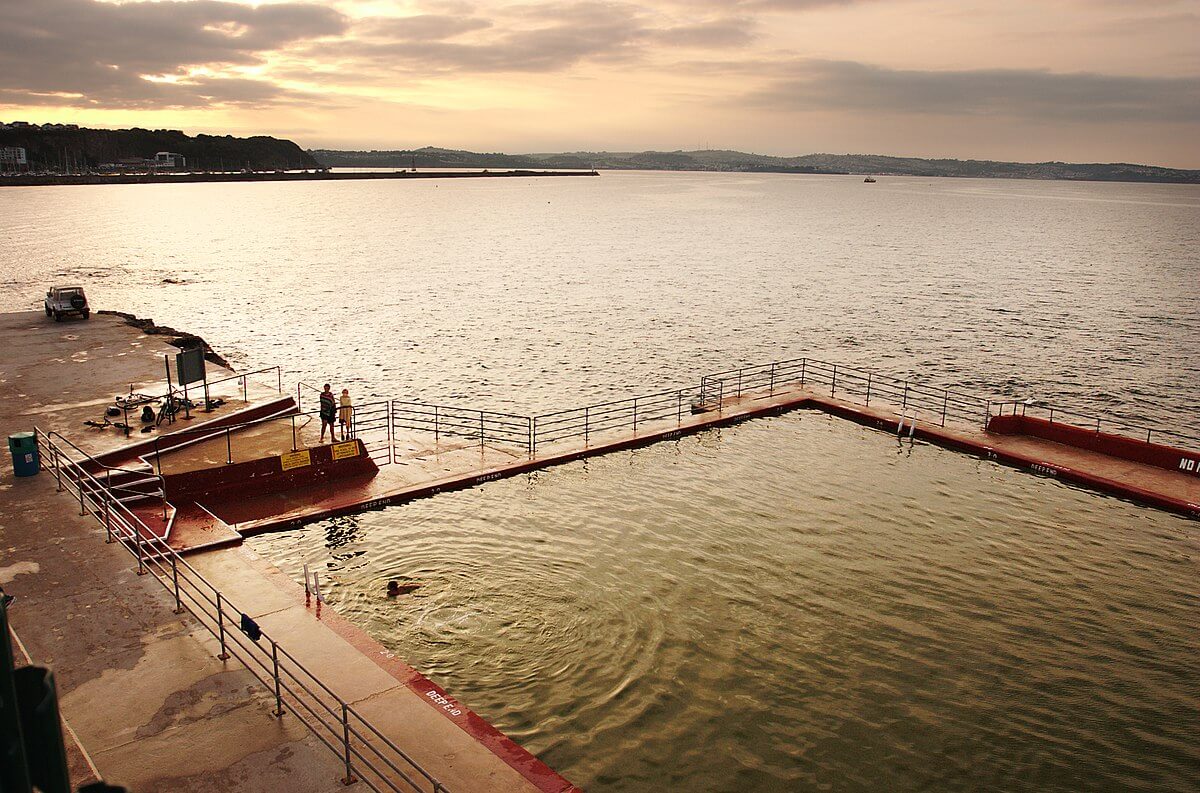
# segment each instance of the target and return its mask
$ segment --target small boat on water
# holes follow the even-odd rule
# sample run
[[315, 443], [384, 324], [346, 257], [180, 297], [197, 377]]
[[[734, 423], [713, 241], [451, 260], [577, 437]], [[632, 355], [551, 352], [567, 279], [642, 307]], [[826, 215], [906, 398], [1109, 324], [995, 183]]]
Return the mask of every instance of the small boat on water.
[[868, 176], [864, 179], [864, 183], [876, 183], [877, 180], [874, 177]]

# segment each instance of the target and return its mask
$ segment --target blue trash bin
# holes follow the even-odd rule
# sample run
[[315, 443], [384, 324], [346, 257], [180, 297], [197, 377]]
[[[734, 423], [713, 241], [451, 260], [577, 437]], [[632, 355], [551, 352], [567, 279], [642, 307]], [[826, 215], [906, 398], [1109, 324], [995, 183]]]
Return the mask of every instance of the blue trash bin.
[[35, 432], [21, 432], [8, 436], [8, 442], [9, 450], [12, 456], [14, 474], [19, 477], [36, 475], [40, 469], [40, 458]]

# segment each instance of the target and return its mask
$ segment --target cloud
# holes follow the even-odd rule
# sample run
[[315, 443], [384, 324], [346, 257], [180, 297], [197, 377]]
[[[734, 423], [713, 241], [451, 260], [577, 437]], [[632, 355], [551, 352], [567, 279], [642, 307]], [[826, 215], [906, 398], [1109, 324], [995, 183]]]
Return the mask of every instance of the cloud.
[[[233, 76], [215, 77], [210, 72], [262, 64], [265, 54], [298, 42], [343, 33], [348, 22], [338, 11], [319, 5], [287, 2], [256, 7], [218, 0], [106, 3], [83, 0], [43, 0], [5, 4], [4, 19], [0, 27], [0, 87], [14, 104], [24, 92], [33, 103], [56, 93], [76, 97], [72, 102], [96, 106], [193, 106], [202, 102], [254, 103], [274, 101], [289, 93], [262, 80]], [[145, 77], [172, 76], [183, 78], [177, 83], [148, 81]], [[204, 66], [210, 74], [190, 79], [189, 71]]]
[[740, 102], [757, 107], [784, 110], [843, 110], [868, 112], [1019, 117], [1033, 119], [1098, 122], [1143, 121], [1200, 122], [1200, 80], [1188, 78], [1121, 76], [1096, 73], [1056, 73], [1042, 70], [994, 69], [963, 71], [898, 70], [856, 62], [811, 60], [798, 62], [786, 68], [790, 74], [744, 96]]
[[493, 24], [490, 20], [458, 14], [421, 14], [403, 17], [372, 19], [356, 30], [357, 35], [405, 41], [418, 41], [441, 40], [488, 28]]

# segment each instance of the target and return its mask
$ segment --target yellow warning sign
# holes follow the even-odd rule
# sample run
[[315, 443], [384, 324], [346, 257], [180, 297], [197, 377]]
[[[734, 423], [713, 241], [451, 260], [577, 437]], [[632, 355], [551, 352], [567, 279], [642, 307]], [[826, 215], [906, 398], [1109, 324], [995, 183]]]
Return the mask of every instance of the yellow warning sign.
[[334, 444], [332, 445], [332, 459], [335, 461], [354, 457], [359, 455], [359, 446], [357, 441], [353, 441]]
[[305, 449], [285, 454], [280, 457], [282, 468], [285, 471], [297, 468], [311, 465], [311, 456], [309, 450]]

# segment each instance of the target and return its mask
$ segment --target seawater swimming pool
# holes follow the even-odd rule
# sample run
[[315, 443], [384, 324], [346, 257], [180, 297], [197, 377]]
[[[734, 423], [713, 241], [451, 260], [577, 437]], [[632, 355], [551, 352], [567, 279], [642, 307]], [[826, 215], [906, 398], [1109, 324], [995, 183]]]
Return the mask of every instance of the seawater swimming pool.
[[[1196, 524], [922, 444], [913, 445], [818, 413], [800, 412], [589, 460], [418, 502], [251, 540], [252, 545], [297, 578], [304, 563], [327, 570], [330, 604], [579, 785], [596, 790], [715, 790], [996, 788], [1009, 790], [1188, 789], [1200, 758], [1188, 738], [1200, 725], [1193, 703], [1200, 685], [1191, 660], [1198, 623], [1194, 589]], [[389, 577], [422, 582], [415, 594], [392, 601], [382, 591]]]

